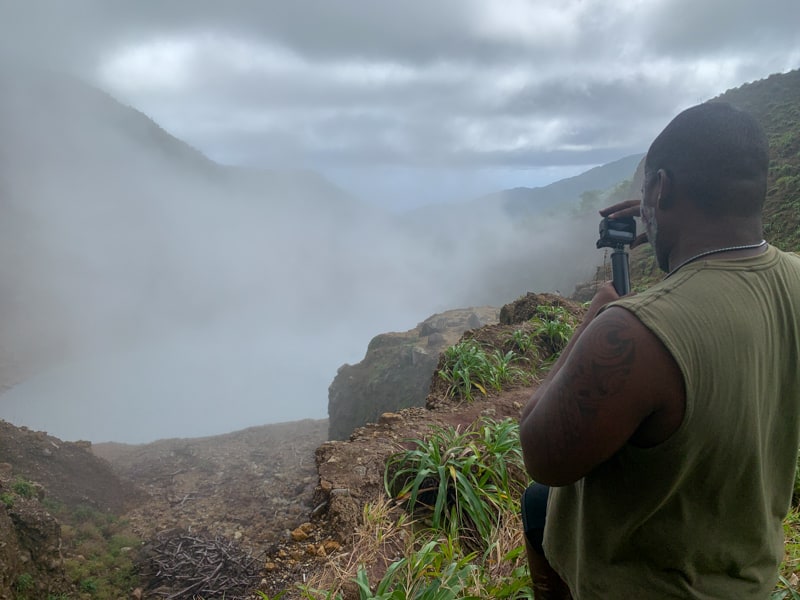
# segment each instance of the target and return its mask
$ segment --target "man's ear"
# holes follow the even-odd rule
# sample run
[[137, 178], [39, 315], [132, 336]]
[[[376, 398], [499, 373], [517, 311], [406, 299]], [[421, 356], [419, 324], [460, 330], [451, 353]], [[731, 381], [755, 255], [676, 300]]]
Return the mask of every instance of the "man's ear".
[[665, 169], [659, 169], [657, 172], [657, 178], [656, 199], [657, 207], [661, 210], [668, 210], [673, 204], [673, 187], [670, 174]]

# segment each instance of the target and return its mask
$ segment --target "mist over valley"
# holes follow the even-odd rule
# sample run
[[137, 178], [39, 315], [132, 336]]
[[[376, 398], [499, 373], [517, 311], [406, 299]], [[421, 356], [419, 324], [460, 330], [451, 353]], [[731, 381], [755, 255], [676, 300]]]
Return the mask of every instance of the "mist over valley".
[[537, 204], [536, 189], [521, 211], [517, 190], [399, 213], [354, 196], [311, 170], [273, 171], [219, 165], [171, 135], [141, 113], [77, 79], [49, 72], [4, 70], [0, 112], [4, 151], [0, 163], [0, 209], [3, 213], [0, 276], [5, 332], [2, 347], [5, 391], [0, 399], [0, 417], [65, 438], [141, 442], [166, 437], [189, 437], [216, 434], [256, 424], [326, 417], [327, 387], [341, 364], [360, 360], [371, 337], [385, 331], [408, 329], [435, 312], [458, 307], [503, 304], [530, 290], [569, 293], [577, 282], [590, 278], [601, 255], [595, 248], [597, 213], [576, 214], [580, 190], [604, 189], [631, 175], [640, 155], [571, 183], [570, 194], [554, 190]]

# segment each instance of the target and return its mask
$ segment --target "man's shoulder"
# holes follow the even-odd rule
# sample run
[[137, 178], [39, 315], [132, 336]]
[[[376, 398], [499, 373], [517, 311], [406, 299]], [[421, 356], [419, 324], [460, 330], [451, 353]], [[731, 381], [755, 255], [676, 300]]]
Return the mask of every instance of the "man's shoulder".
[[779, 254], [787, 260], [792, 263], [798, 268], [800, 268], [800, 252], [787, 251], [783, 251], [776, 249]]

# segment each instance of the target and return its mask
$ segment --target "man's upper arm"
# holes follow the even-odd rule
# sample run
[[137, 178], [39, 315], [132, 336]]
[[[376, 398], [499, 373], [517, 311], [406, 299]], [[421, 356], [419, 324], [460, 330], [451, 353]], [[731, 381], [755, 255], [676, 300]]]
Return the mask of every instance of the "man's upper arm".
[[674, 394], [682, 392], [682, 379], [674, 360], [658, 339], [635, 317], [625, 309], [613, 307], [598, 315], [584, 330], [562, 367], [549, 383], [531, 411], [521, 424], [522, 447], [528, 471], [535, 480], [550, 485], [565, 485], [578, 480], [621, 448], [637, 430], [644, 420], [674, 399]]

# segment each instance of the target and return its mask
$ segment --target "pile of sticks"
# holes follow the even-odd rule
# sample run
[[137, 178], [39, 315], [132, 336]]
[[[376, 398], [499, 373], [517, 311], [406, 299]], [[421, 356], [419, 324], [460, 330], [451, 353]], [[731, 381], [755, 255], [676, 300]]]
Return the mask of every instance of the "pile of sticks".
[[212, 599], [219, 598], [234, 600], [245, 597], [248, 591], [256, 588], [260, 580], [258, 560], [247, 553], [230, 540], [220, 537], [209, 538], [180, 531], [173, 531], [158, 537], [150, 548], [144, 575], [149, 581], [148, 587], [152, 594], [158, 595], [168, 600]]

